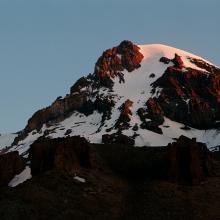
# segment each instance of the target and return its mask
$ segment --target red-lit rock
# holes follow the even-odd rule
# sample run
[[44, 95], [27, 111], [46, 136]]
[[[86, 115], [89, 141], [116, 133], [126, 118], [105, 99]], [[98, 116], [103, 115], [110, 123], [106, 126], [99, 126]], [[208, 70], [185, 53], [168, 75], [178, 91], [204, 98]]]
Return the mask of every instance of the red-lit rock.
[[108, 87], [111, 88], [114, 84], [112, 79], [116, 78], [117, 76], [123, 83], [123, 76], [121, 75], [121, 71], [125, 70], [125, 69], [130, 72], [140, 67], [140, 64], [143, 58], [143, 56], [140, 52], [138, 46], [129, 41], [124, 41], [120, 43], [120, 45], [111, 49], [106, 50], [98, 60], [95, 67], [95, 75], [100, 82], [102, 86]]
[[184, 66], [184, 64], [181, 58], [178, 54], [175, 54], [175, 56], [173, 60], [172, 61], [174, 64], [174, 66], [180, 69], [182, 69]]
[[[152, 84], [153, 88], [161, 87], [161, 91], [159, 95], [156, 99], [163, 112], [163, 115], [175, 121], [177, 121], [196, 128], [203, 129], [213, 128], [213, 127], [217, 126], [216, 121], [220, 120], [220, 75], [219, 70], [215, 67], [208, 64], [200, 63], [199, 60], [197, 64], [201, 67], [205, 65], [206, 69], [211, 69], [212, 67], [212, 72], [206, 72], [201, 70], [189, 68], [182, 69], [183, 65], [181, 59], [177, 54], [173, 60], [175, 64], [174, 66], [170, 66], [166, 69], [165, 73]], [[196, 63], [195, 58], [192, 62]]]

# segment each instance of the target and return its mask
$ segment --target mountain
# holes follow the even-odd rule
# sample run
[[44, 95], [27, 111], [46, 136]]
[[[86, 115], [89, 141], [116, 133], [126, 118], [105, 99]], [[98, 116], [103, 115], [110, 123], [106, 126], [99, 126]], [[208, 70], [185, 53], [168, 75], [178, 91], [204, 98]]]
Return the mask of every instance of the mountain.
[[218, 219], [220, 215], [220, 153], [219, 149], [220, 141], [220, 68], [202, 58], [187, 52], [167, 46], [158, 44], [148, 45], [136, 45], [129, 41], [123, 41], [117, 46], [103, 52], [96, 63], [93, 73], [83, 77], [76, 81], [70, 89], [70, 93], [63, 97], [59, 97], [49, 106], [34, 113], [23, 130], [14, 134], [0, 135], [0, 215], [2, 220], [15, 219], [123, 219]]
[[196, 139], [201, 142], [206, 143], [211, 150], [220, 144], [220, 70], [217, 66], [202, 58], [182, 50], [160, 44], [144, 45], [136, 45], [129, 41], [123, 41], [117, 46], [103, 52], [96, 63], [93, 74], [80, 78], [70, 89], [70, 93], [64, 97], [59, 97], [49, 106], [36, 112], [29, 120], [27, 125], [14, 141], [10, 150], [18, 150], [21, 154], [25, 154], [33, 142], [42, 136], [52, 138], [79, 135], [85, 137], [90, 143], [115, 142], [127, 141], [136, 146], [165, 146], [181, 135]]

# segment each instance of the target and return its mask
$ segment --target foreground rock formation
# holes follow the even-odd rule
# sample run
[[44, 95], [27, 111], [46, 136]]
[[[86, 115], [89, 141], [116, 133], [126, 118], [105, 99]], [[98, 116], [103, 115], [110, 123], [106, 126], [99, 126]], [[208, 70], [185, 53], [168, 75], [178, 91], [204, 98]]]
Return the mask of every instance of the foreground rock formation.
[[78, 173], [82, 167], [87, 168], [91, 168], [94, 164], [93, 165], [94, 156], [88, 143], [84, 138], [78, 137], [66, 137], [68, 138], [48, 139], [40, 139], [33, 143], [30, 148], [30, 152], [29, 156], [31, 169], [31, 175], [38, 175], [50, 170], [57, 170], [58, 172], [62, 172], [70, 175], [74, 175]]
[[[87, 147], [88, 143], [83, 139], [77, 137], [74, 139], [69, 139], [39, 140], [32, 145], [31, 151], [34, 175], [31, 179], [13, 188], [0, 187], [0, 212], [1, 220], [15, 220], [30, 219], [34, 220], [45, 219], [52, 219], [56, 220], [67, 219], [79, 219], [116, 220], [151, 219], [158, 220], [162, 219], [167, 220], [174, 219], [183, 220], [187, 219], [198, 220], [216, 220], [220, 215], [219, 205], [220, 197], [220, 160], [215, 160], [212, 167], [216, 174], [205, 178], [203, 177], [210, 172], [205, 171], [204, 167], [210, 167], [200, 163], [209, 161], [205, 155], [197, 152], [196, 148], [202, 149], [200, 144], [193, 140], [182, 137], [169, 147], [157, 147], [159, 148], [146, 147], [140, 148], [129, 146], [125, 144], [109, 144], [101, 145], [91, 144]], [[195, 187], [189, 186], [192, 177], [187, 176], [193, 174], [193, 179], [200, 179], [201, 172], [203, 182]], [[88, 149], [92, 150], [96, 158], [95, 165], [87, 159], [90, 154], [86, 153]], [[74, 178], [73, 172], [80, 176], [86, 181], [81, 182]], [[188, 160], [189, 164], [184, 160], [193, 156], [195, 163]], [[176, 177], [177, 173], [179, 179], [173, 179], [170, 182], [170, 177]], [[78, 146], [80, 145], [84, 152], [79, 151]], [[177, 165], [177, 171], [173, 171], [174, 165]], [[219, 158], [218, 154], [212, 153], [210, 154]], [[200, 172], [194, 172], [199, 167]], [[171, 154], [178, 155], [170, 158]], [[51, 162], [49, 165], [45, 159]], [[190, 171], [189, 166], [191, 167], [193, 172]], [[180, 152], [185, 156], [181, 157]], [[74, 142], [78, 141], [79, 145]], [[174, 161], [170, 159], [174, 157]]]
[[21, 156], [20, 157], [17, 151], [15, 151], [13, 152], [8, 153], [1, 155], [0, 156], [0, 186], [7, 186], [10, 181], [14, 178], [14, 176], [20, 173], [24, 170], [25, 166], [24, 158], [23, 160]]
[[178, 141], [168, 145], [168, 177], [175, 181], [182, 183], [197, 184], [204, 180], [208, 176], [212, 175], [213, 173], [211, 153], [207, 148], [207, 146], [201, 143], [196, 142], [196, 140], [187, 138], [187, 137], [182, 136], [177, 140]]

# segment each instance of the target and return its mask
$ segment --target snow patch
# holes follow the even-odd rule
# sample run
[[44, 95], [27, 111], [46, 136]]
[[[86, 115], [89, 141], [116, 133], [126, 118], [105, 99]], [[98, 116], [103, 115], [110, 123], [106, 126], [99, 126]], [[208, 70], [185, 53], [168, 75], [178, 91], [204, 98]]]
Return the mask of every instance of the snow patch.
[[74, 175], [74, 180], [79, 181], [77, 182], [85, 183], [87, 181], [85, 179], [76, 175], [75, 177]]
[[29, 166], [26, 166], [26, 167], [21, 173], [17, 175], [12, 179], [8, 185], [10, 187], [14, 187], [26, 181], [26, 180], [31, 179], [32, 175], [31, 174], [31, 170]]

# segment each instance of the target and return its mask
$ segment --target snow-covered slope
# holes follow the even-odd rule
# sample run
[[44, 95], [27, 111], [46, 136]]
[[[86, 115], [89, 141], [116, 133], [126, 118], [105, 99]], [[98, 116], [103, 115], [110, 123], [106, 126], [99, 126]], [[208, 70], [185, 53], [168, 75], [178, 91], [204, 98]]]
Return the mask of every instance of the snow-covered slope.
[[[117, 77], [113, 78], [114, 84], [111, 89], [104, 87], [99, 87], [95, 94], [96, 95], [89, 95], [89, 99], [94, 101], [97, 96], [104, 97], [111, 96], [111, 99], [114, 100], [115, 104], [111, 111], [111, 117], [102, 122], [102, 115], [104, 114], [94, 110], [92, 114], [86, 115], [77, 111], [73, 111], [69, 117], [59, 122], [53, 122], [49, 127], [46, 123], [41, 127], [40, 131], [34, 130], [28, 133], [26, 137], [13, 146], [10, 150], [19, 150], [20, 154], [25, 154], [31, 143], [32, 143], [41, 136], [45, 136], [53, 138], [62, 137], [68, 135], [72, 136], [77, 135], [83, 136], [91, 142], [96, 143], [102, 143], [102, 134], [112, 134], [117, 132], [115, 125], [121, 113], [120, 108], [126, 100], [130, 99], [133, 103], [131, 110], [132, 114], [130, 117], [129, 128], [121, 131], [124, 134], [131, 137], [135, 137], [135, 146], [165, 146], [181, 135], [198, 138], [196, 139], [207, 144], [210, 149], [220, 144], [220, 132], [216, 129], [201, 129], [189, 128], [188, 130], [182, 129], [184, 124], [172, 121], [166, 117], [163, 124], [159, 126], [162, 130], [162, 135], [146, 129], [142, 129], [139, 125], [142, 123], [136, 111], [140, 108], [146, 108], [146, 101], [151, 97], [159, 97], [162, 88], [157, 88], [153, 91], [152, 83], [153, 83], [162, 76], [168, 67], [174, 64], [171, 62], [167, 64], [159, 61], [161, 57], [165, 57], [169, 59], [173, 59], [176, 53], [180, 56], [184, 64], [183, 73], [188, 67], [200, 71], [207, 72], [207, 70], [197, 65], [190, 61], [192, 59], [197, 59], [209, 65], [214, 65], [208, 61], [202, 58], [187, 52], [171, 47], [159, 44], [154, 44], [150, 45], [139, 45], [140, 51], [144, 57], [141, 63], [141, 67], [129, 72], [125, 69], [122, 71], [124, 79], [124, 83], [121, 83]], [[92, 89], [87, 86], [80, 89], [83, 92]], [[138, 124], [138, 130], [134, 131], [134, 126]], [[4, 143], [3, 136], [0, 139], [0, 147], [2, 142]]]

